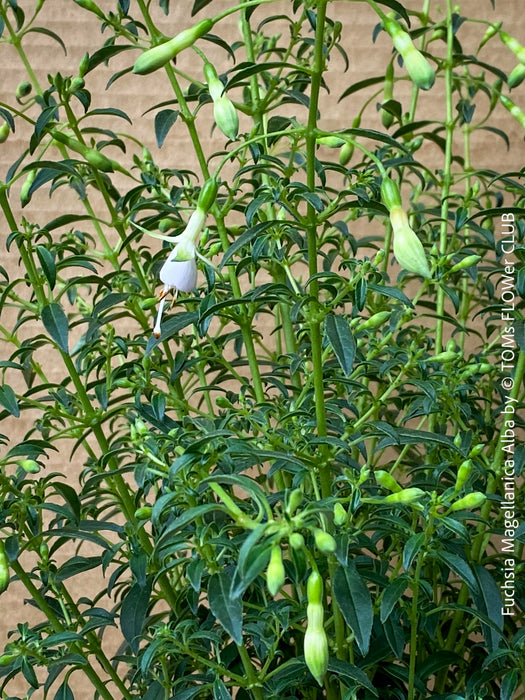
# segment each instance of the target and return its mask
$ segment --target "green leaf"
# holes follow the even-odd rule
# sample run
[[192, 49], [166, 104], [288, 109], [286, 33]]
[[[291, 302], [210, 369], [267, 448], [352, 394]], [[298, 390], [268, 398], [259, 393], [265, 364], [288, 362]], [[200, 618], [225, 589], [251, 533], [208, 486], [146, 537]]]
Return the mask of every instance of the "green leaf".
[[54, 288], [56, 281], [56, 270], [55, 257], [48, 249], [41, 245], [37, 245], [36, 250], [42, 269], [51, 289]]
[[349, 376], [352, 370], [356, 351], [356, 344], [348, 320], [342, 316], [329, 313], [325, 319], [325, 331], [339, 363], [346, 376]]
[[120, 622], [122, 633], [134, 654], [137, 654], [139, 647], [140, 637], [142, 633], [144, 622], [146, 618], [150, 597], [150, 591], [149, 587], [144, 588], [135, 583], [131, 588], [124, 599], [121, 607], [120, 616]]
[[238, 597], [233, 599], [230, 595], [231, 577], [225, 573], [211, 575], [208, 586], [208, 599], [211, 611], [221, 625], [237, 644], [242, 644], [242, 599]]
[[100, 556], [90, 557], [89, 558], [81, 556], [75, 556], [66, 561], [59, 569], [56, 575], [57, 582], [61, 582], [68, 578], [95, 568], [101, 564], [101, 560]]
[[442, 562], [466, 583], [472, 596], [480, 595], [479, 585], [468, 562], [459, 556], [455, 554], [442, 550], [434, 552], [429, 552], [430, 555], [438, 559]]
[[515, 692], [518, 686], [519, 678], [517, 669], [513, 669], [507, 673], [503, 680], [501, 685], [500, 696], [500, 700], [512, 700], [515, 696]]
[[474, 573], [478, 582], [479, 592], [473, 595], [474, 602], [478, 610], [483, 613], [494, 622], [498, 629], [495, 629], [482, 623], [482, 628], [489, 652], [495, 651], [498, 647], [502, 638], [503, 626], [503, 619], [502, 610], [503, 606], [500, 589], [490, 572], [482, 566], [475, 566]]
[[67, 678], [65, 679], [58, 689], [54, 697], [54, 700], [74, 700], [74, 696], [69, 686]]
[[128, 115], [122, 110], [117, 108], [111, 107], [113, 108], [100, 108], [94, 109], [85, 115], [86, 117], [91, 116], [114, 116], [122, 118], [132, 124], [132, 121]]
[[403, 594], [407, 586], [407, 581], [405, 576], [400, 576], [389, 584], [384, 591], [380, 608], [380, 617], [382, 624], [386, 621], [390, 615], [395, 605]]
[[416, 533], [408, 539], [403, 549], [403, 566], [406, 572], [408, 572], [414, 560], [422, 546], [425, 538], [424, 533]]
[[373, 608], [369, 591], [359, 574], [354, 563], [350, 562], [347, 566], [338, 568], [334, 574], [333, 585], [333, 591], [344, 618], [346, 622], [353, 632], [358, 646], [363, 656], [368, 653], [373, 621]]
[[194, 2], [191, 13], [191, 16], [194, 16], [196, 14], [202, 9], [212, 2], [212, 0], [194, 0]]
[[16, 417], [20, 417], [20, 411], [17, 400], [16, 395], [13, 389], [9, 385], [5, 385], [0, 387], [0, 404], [12, 415]]
[[166, 109], [157, 113], [155, 117], [155, 133], [158, 147], [161, 148], [168, 133], [177, 120], [179, 114], [178, 110]]
[[340, 101], [346, 97], [351, 95], [360, 90], [369, 86], [383, 83], [385, 79], [384, 75], [370, 78], [355, 83], [348, 87], [340, 96], [338, 101]]
[[66, 46], [60, 36], [54, 32], [46, 28], [42, 27], [32, 27], [27, 30], [27, 33], [32, 32], [40, 33], [49, 37], [58, 42], [66, 55], [67, 55], [67, 51]]
[[68, 320], [60, 304], [55, 302], [45, 305], [42, 309], [41, 316], [43, 324], [46, 330], [62, 351], [69, 354], [68, 343], [68, 335], [69, 327]]
[[213, 684], [213, 696], [214, 700], [232, 700], [232, 696], [223, 682], [220, 678], [216, 678]]
[[377, 691], [372, 684], [365, 672], [360, 668], [354, 665], [332, 657], [329, 661], [328, 670], [344, 678], [347, 678], [355, 682], [359, 685], [366, 688], [376, 696], [378, 695]]

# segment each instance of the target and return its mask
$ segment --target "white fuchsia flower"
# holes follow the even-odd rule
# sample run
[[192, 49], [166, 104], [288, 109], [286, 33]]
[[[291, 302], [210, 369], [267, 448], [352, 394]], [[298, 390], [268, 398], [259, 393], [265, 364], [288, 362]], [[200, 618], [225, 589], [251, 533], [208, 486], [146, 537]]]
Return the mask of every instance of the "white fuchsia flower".
[[197, 264], [196, 259], [199, 255], [197, 251], [198, 241], [204, 227], [207, 212], [198, 206], [191, 216], [185, 229], [180, 235], [172, 239], [175, 244], [166, 261], [163, 265], [159, 274], [160, 279], [164, 284], [164, 288], [161, 294], [159, 307], [153, 332], [155, 337], [159, 337], [161, 332], [160, 327], [162, 315], [167, 295], [172, 290], [189, 293], [197, 287]]
[[400, 266], [411, 272], [419, 275], [427, 279], [432, 278], [424, 248], [417, 235], [410, 226], [406, 212], [400, 206], [394, 206], [390, 212], [390, 217], [393, 233], [393, 252]]

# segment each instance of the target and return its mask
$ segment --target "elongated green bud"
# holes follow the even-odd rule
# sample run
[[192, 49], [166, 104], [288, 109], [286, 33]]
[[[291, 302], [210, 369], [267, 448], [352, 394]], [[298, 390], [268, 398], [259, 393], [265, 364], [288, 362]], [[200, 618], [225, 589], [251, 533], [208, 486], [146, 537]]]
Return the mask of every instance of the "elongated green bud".
[[308, 603], [313, 604], [322, 604], [323, 596], [323, 583], [322, 579], [320, 575], [317, 571], [313, 571], [310, 575], [307, 582], [307, 597]]
[[54, 139], [66, 146], [71, 150], [78, 153], [84, 157], [87, 162], [95, 168], [104, 172], [113, 172], [117, 164], [96, 149], [89, 147], [77, 141], [73, 138], [57, 130], [52, 130], [51, 133]]
[[458, 358], [458, 353], [451, 351], [444, 351], [437, 354], [427, 359], [431, 362], [444, 363], [450, 362]]
[[397, 493], [393, 493], [385, 497], [384, 502], [387, 503], [391, 503], [410, 504], [415, 502], [419, 500], [420, 498], [426, 494], [423, 490], [416, 487], [410, 487], [412, 488], [403, 489]]
[[206, 212], [212, 207], [215, 201], [218, 189], [218, 183], [215, 177], [210, 177], [204, 184], [201, 189], [198, 200], [197, 207]]
[[455, 486], [455, 492], [460, 491], [467, 481], [470, 476], [472, 472], [473, 464], [471, 459], [466, 459], [459, 467], [456, 479]]
[[22, 185], [20, 193], [20, 199], [22, 207], [24, 207], [30, 202], [32, 195], [30, 192], [31, 187], [35, 179], [37, 172], [36, 168], [29, 171], [23, 184]]
[[295, 488], [297, 489], [293, 489], [289, 496], [286, 508], [287, 515], [291, 516], [295, 513], [297, 509], [301, 504], [304, 496], [303, 491], [299, 488]]
[[330, 534], [323, 530], [316, 528], [314, 531], [314, 535], [315, 543], [317, 547], [323, 554], [328, 555], [334, 553], [336, 549], [336, 542], [334, 538]]
[[374, 470], [374, 475], [378, 484], [385, 488], [394, 493], [401, 492], [402, 488], [390, 473], [386, 471], [382, 470]]
[[304, 639], [304, 649], [305, 663], [315, 679], [321, 686], [327, 670], [329, 657], [328, 642], [324, 628], [324, 613], [322, 601], [323, 589], [322, 579], [317, 572], [312, 572], [307, 583], [307, 597], [308, 601], [307, 612], [307, 627]]
[[233, 141], [237, 138], [239, 126], [239, 118], [235, 107], [227, 95], [223, 95], [214, 102], [214, 120], [221, 132], [228, 138]]
[[435, 79], [435, 74], [430, 64], [415, 46], [409, 34], [403, 30], [401, 26], [394, 20], [390, 18], [386, 18], [383, 22], [384, 28], [391, 37], [395, 48], [399, 52], [402, 57], [408, 72], [412, 80], [416, 86], [422, 89], [427, 90], [433, 86]]
[[19, 655], [18, 653], [8, 653], [6, 652], [0, 656], [0, 667], [4, 667], [7, 666], [15, 660]]
[[496, 35], [502, 26], [502, 22], [498, 22], [498, 23], [490, 25], [487, 29], [484, 36], [481, 41], [478, 50], [482, 48], [492, 37]]
[[267, 570], [267, 584], [268, 590], [272, 597], [276, 595], [283, 585], [285, 581], [285, 570], [282, 558], [281, 548], [279, 544], [276, 544], [272, 547], [269, 564]]
[[5, 142], [7, 139], [10, 133], [10, 128], [7, 122], [4, 121], [0, 126], [0, 144]]
[[393, 231], [393, 252], [400, 266], [411, 272], [419, 275], [425, 278], [430, 278], [431, 275], [423, 245], [409, 224], [407, 215], [403, 209], [399, 207], [394, 207], [390, 213], [390, 219]]
[[456, 501], [451, 507], [451, 511], [456, 511], [466, 509], [474, 509], [482, 505], [486, 501], [486, 497], [484, 493], [480, 492], [473, 492]]
[[390, 211], [397, 207], [402, 208], [402, 201], [398, 185], [388, 176], [384, 176], [381, 185], [381, 198], [386, 207]]
[[510, 89], [513, 89], [517, 87], [522, 83], [525, 78], [525, 64], [520, 63], [510, 72], [508, 79], [508, 84]]
[[[383, 103], [393, 98], [393, 86], [394, 68], [392, 60], [387, 67], [385, 75], [383, 97]], [[382, 125], [387, 129], [391, 126], [394, 120], [394, 117], [392, 113], [382, 108], [381, 113], [381, 117]]]
[[170, 40], [152, 48], [144, 52], [136, 61], [133, 68], [133, 73], [141, 75], [146, 75], [160, 68], [173, 59], [178, 53], [192, 45], [212, 28], [214, 24], [214, 20], [208, 18], [199, 22], [192, 27], [184, 30]]
[[367, 319], [358, 325], [358, 331], [374, 329], [384, 325], [391, 315], [391, 311], [382, 311], [374, 314], [368, 319]]
[[511, 36], [505, 31], [500, 31], [500, 37], [505, 45], [512, 51], [521, 63], [525, 64], [525, 49], [515, 38]]
[[333, 135], [327, 136], [320, 136], [316, 138], [317, 143], [320, 145], [326, 146], [330, 148], [339, 148], [345, 145], [346, 141], [340, 137]]
[[345, 509], [341, 503], [337, 502], [334, 506], [334, 522], [337, 527], [341, 526], [345, 524], [347, 520], [347, 513]]
[[0, 593], [3, 593], [7, 588], [9, 584], [10, 580], [8, 560], [5, 550], [5, 548], [3, 540], [0, 540]]
[[475, 265], [482, 259], [481, 256], [473, 254], [465, 257], [461, 261], [457, 263], [451, 268], [449, 272], [452, 273], [460, 271], [466, 269]]
[[339, 163], [344, 166], [351, 160], [355, 147], [352, 142], [346, 142], [342, 147], [339, 156]]
[[213, 101], [215, 101], [223, 95], [224, 91], [224, 86], [219, 78], [216, 70], [214, 66], [210, 63], [206, 62], [203, 68], [204, 76], [211, 96]]
[[504, 95], [499, 95], [499, 99], [503, 105], [520, 124], [525, 129], [525, 113], [509, 98]]

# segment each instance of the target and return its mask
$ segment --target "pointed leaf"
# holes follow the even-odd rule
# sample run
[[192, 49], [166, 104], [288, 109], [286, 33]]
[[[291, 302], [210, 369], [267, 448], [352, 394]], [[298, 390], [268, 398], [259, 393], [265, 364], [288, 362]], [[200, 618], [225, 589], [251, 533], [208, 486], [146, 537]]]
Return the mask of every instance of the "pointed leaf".
[[15, 393], [11, 387], [7, 385], [3, 385], [5, 386], [0, 387], [0, 404], [12, 415], [16, 417], [20, 417], [20, 411]]
[[334, 594], [346, 622], [354, 633], [356, 641], [363, 656], [368, 653], [373, 621], [373, 608], [369, 591], [359, 574], [354, 563], [350, 562], [347, 566], [338, 568], [335, 573], [333, 584]]
[[51, 337], [65, 353], [69, 353], [68, 344], [68, 331], [69, 329], [68, 320], [60, 304], [54, 302], [46, 305], [42, 309], [41, 317], [45, 328]]
[[167, 109], [157, 113], [155, 117], [155, 133], [158, 147], [161, 148], [169, 131], [178, 118], [179, 112], [175, 110]]
[[210, 579], [208, 587], [208, 598], [211, 611], [221, 625], [237, 644], [242, 644], [242, 602], [241, 598], [234, 598], [230, 597], [231, 578], [227, 573], [214, 574]]
[[149, 587], [144, 588], [136, 583], [129, 591], [123, 601], [120, 613], [120, 618], [121, 630], [133, 653], [137, 653], [150, 598], [150, 592]]
[[355, 358], [356, 344], [348, 320], [342, 316], [332, 314], [328, 314], [325, 320], [325, 331], [339, 363], [346, 376], [350, 376]]

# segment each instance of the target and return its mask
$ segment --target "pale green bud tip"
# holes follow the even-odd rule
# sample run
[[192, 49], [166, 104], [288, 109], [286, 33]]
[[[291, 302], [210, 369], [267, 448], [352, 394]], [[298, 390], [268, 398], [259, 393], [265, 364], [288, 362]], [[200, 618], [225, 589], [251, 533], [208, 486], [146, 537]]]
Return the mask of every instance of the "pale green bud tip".
[[407, 214], [399, 207], [395, 207], [390, 213], [390, 218], [393, 230], [393, 248], [394, 254], [400, 266], [404, 268], [408, 271], [426, 278], [431, 278], [431, 274], [425, 252], [421, 242], [409, 224]]
[[325, 631], [322, 626], [314, 626], [309, 624], [304, 639], [304, 650], [305, 662], [312, 675], [316, 680], [321, 687], [328, 667], [329, 656], [328, 643]]
[[481, 492], [473, 492], [456, 501], [451, 507], [451, 510], [454, 511], [466, 509], [473, 509], [481, 506], [485, 502], [486, 498], [485, 494]]
[[28, 473], [35, 474], [40, 471], [40, 466], [35, 460], [29, 459], [24, 459], [17, 462], [22, 469]]
[[320, 575], [317, 571], [312, 571], [308, 579], [307, 584], [307, 599], [310, 604], [320, 604], [322, 600], [323, 590], [323, 583], [322, 579]]
[[337, 526], [341, 526], [345, 524], [347, 519], [347, 514], [345, 509], [341, 503], [337, 502], [334, 506], [334, 522]]
[[416, 487], [412, 487], [410, 488], [404, 489], [396, 493], [393, 493], [383, 499], [385, 503], [394, 503], [409, 504], [419, 500], [422, 496], [426, 495], [424, 491]]
[[305, 544], [305, 540], [301, 533], [295, 532], [289, 535], [289, 543], [291, 548], [295, 550], [299, 550], [303, 548]]
[[272, 547], [269, 565], [267, 571], [267, 584], [268, 590], [272, 596], [272, 597], [276, 595], [283, 585], [285, 581], [285, 571], [282, 559], [281, 549], [278, 544]]
[[522, 83], [525, 78], [525, 64], [520, 63], [513, 69], [509, 75], [508, 80], [508, 84], [511, 89], [518, 87]]
[[318, 549], [324, 554], [331, 554], [335, 552], [336, 548], [336, 543], [333, 537], [328, 533], [320, 529], [316, 529], [314, 532], [315, 543]]
[[233, 141], [237, 138], [239, 126], [239, 120], [237, 112], [234, 105], [226, 95], [223, 95], [214, 102], [214, 118], [218, 127], [226, 137]]
[[394, 493], [400, 492], [402, 488], [390, 473], [384, 470], [375, 470], [374, 473], [377, 483], [383, 487]]
[[10, 131], [10, 128], [6, 121], [4, 123], [0, 125], [0, 143], [4, 143], [7, 139], [9, 135]]
[[413, 45], [406, 50], [402, 54], [403, 59], [408, 72], [412, 80], [416, 86], [424, 90], [429, 90], [433, 85], [435, 81], [435, 73], [432, 67], [425, 57]]
[[32, 89], [31, 83], [27, 81], [23, 81], [17, 86], [16, 93], [16, 98], [20, 99], [29, 95]]

